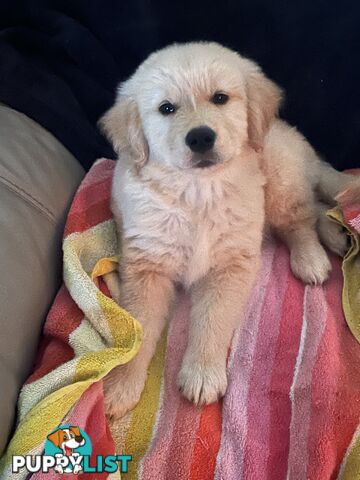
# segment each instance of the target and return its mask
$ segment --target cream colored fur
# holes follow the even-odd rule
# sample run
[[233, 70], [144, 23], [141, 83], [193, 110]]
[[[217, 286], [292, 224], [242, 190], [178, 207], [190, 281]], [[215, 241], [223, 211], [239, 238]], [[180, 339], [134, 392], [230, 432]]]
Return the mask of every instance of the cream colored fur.
[[[138, 355], [130, 364], [114, 369], [105, 380], [107, 412], [110, 417], [119, 418], [139, 400], [146, 378], [147, 370], [159, 337], [172, 308], [176, 285], [181, 284], [192, 293], [192, 306], [188, 345], [177, 382], [184, 396], [198, 404], [211, 403], [224, 394], [227, 386], [226, 359], [230, 342], [258, 270], [265, 223], [274, 229], [289, 246], [293, 273], [306, 282], [316, 284], [325, 281], [330, 270], [330, 262], [319, 240], [316, 223], [324, 243], [334, 227], [322, 215], [325, 203], [330, 203], [349, 178], [320, 161], [313, 149], [298, 131], [277, 118], [281, 90], [264, 75], [256, 64], [215, 43], [190, 43], [171, 46], [153, 54], [141, 65], [132, 77], [120, 86], [115, 106], [100, 121], [119, 155], [113, 182], [112, 209], [118, 225], [121, 248], [121, 284], [111, 289], [120, 303], [142, 323], [144, 330], [143, 344]], [[202, 125], [210, 126], [217, 134], [214, 149], [205, 155], [211, 156], [214, 165], [207, 168], [194, 168], [194, 155], [184, 141], [189, 129]], [[344, 238], [341, 232], [327, 243], [335, 252], [344, 253]], [[179, 107], [174, 114], [163, 116], [158, 109], [163, 101], [169, 101]], [[229, 100], [225, 105], [214, 105], [210, 100], [215, 92], [227, 93]]]

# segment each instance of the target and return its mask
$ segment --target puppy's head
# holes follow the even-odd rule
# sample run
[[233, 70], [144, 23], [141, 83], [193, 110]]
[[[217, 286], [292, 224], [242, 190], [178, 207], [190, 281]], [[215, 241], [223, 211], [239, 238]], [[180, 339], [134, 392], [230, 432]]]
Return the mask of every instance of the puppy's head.
[[85, 440], [81, 434], [79, 427], [71, 426], [68, 428], [60, 428], [47, 436], [47, 439], [51, 441], [54, 445], [61, 448], [64, 446], [74, 449], [85, 444]]
[[126, 158], [140, 168], [147, 163], [156, 163], [182, 169], [205, 169], [226, 162], [240, 153], [245, 144], [249, 144], [256, 149], [261, 148], [265, 134], [272, 120], [276, 116], [281, 98], [281, 90], [266, 77], [255, 63], [218, 44], [217, 43], [198, 43], [176, 44], [154, 53], [140, 66], [132, 77], [120, 86], [115, 106], [101, 119], [100, 123], [113, 144], [120, 157]]

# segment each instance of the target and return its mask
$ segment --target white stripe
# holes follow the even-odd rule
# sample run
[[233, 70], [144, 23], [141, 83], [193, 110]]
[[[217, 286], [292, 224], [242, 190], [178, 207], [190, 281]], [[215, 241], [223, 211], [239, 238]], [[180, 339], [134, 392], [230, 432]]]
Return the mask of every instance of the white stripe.
[[[307, 302], [308, 286], [306, 286], [304, 291], [303, 308], [303, 317], [301, 333], [298, 352], [295, 365], [293, 379], [290, 390], [289, 396], [291, 403], [291, 420], [293, 417], [293, 406], [295, 399], [295, 387], [297, 383], [298, 378], [301, 364], [303, 360], [305, 346], [305, 342], [307, 334], [308, 324], [306, 315], [307, 309]], [[290, 465], [288, 461], [288, 467], [286, 480], [290, 480]], [[291, 424], [290, 427], [291, 430]]]
[[295, 386], [296, 386], [300, 368], [303, 358], [304, 354], [305, 342], [307, 334], [308, 324], [306, 315], [307, 309], [307, 304], [308, 286], [306, 286], [304, 291], [303, 310], [303, 318], [302, 325], [301, 334], [298, 353], [296, 360], [293, 379], [289, 394], [290, 399], [292, 405], [294, 401], [294, 396]]
[[[290, 389], [289, 396], [291, 403], [291, 419], [289, 431], [290, 435], [289, 444], [287, 479], [292, 479], [296, 476], [297, 480], [306, 479], [306, 471], [308, 464], [308, 436], [310, 427], [311, 399], [311, 383], [319, 347], [326, 325], [326, 313], [328, 308], [324, 291], [319, 287], [314, 287], [306, 286], [304, 291], [303, 314], [303, 321], [298, 354], [294, 370], [293, 382]], [[298, 421], [296, 414], [298, 402], [302, 402], [302, 405], [306, 412], [301, 432], [294, 432], [294, 422]], [[304, 470], [300, 475], [300, 472], [294, 473], [294, 460], [299, 454], [299, 444], [304, 443], [302, 446], [302, 463]], [[310, 392], [302, 397], [303, 387], [301, 379], [302, 375], [306, 376], [308, 382], [307, 386]], [[311, 296], [314, 292], [316, 297], [315, 304]]]

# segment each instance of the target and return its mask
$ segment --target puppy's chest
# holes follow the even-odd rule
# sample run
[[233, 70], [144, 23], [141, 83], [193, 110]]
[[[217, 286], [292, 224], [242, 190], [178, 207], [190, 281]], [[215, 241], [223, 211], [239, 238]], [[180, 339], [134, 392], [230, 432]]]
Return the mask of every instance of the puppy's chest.
[[149, 202], [147, 210], [140, 209], [136, 211], [134, 220], [136, 225], [137, 237], [134, 241], [137, 246], [146, 251], [149, 256], [166, 263], [178, 281], [188, 286], [204, 276], [218, 258], [222, 250], [233, 248], [241, 239], [239, 232], [244, 225], [244, 220], [239, 207], [241, 204], [240, 199], [223, 197], [215, 201], [211, 201], [193, 205], [181, 202], [176, 202], [169, 206], [158, 199]]

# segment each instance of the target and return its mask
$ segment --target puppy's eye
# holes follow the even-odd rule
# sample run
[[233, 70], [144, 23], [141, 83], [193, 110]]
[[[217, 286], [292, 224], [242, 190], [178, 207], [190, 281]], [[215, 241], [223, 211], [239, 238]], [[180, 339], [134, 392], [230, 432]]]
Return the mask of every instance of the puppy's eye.
[[159, 108], [159, 112], [164, 115], [169, 115], [175, 113], [177, 108], [175, 108], [177, 107], [169, 102], [164, 102], [166, 103], [161, 104]]
[[229, 99], [229, 97], [227, 94], [219, 92], [218, 92], [214, 94], [211, 100], [213, 104], [220, 105], [226, 104]]

